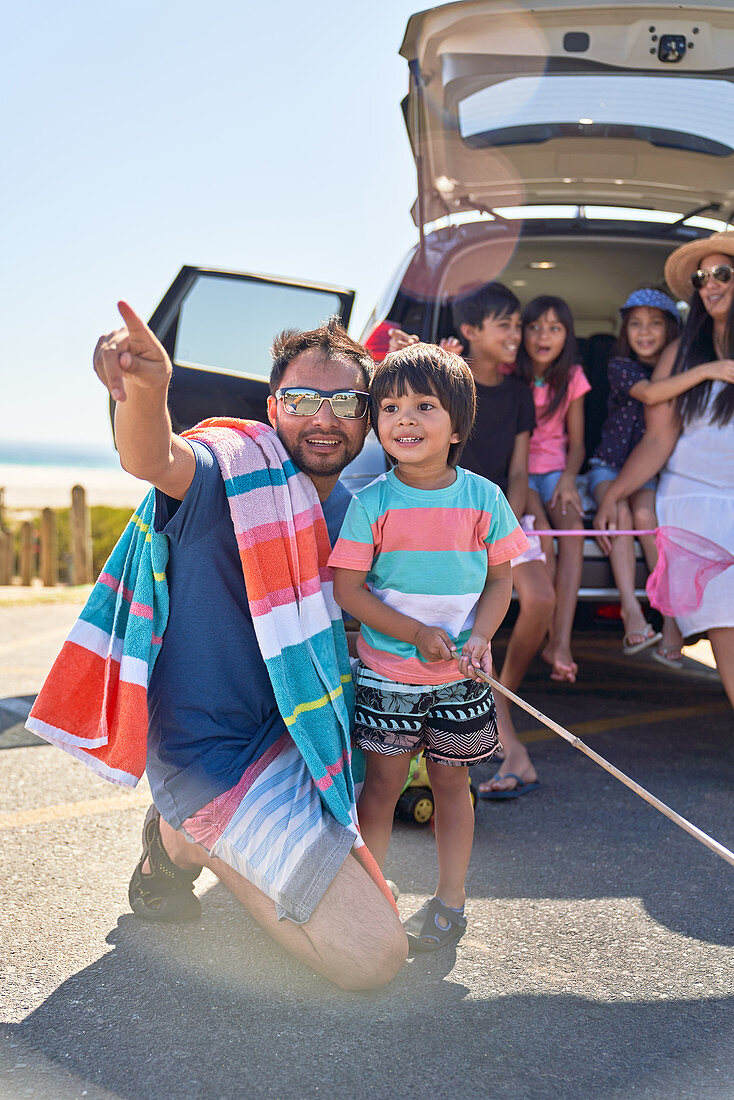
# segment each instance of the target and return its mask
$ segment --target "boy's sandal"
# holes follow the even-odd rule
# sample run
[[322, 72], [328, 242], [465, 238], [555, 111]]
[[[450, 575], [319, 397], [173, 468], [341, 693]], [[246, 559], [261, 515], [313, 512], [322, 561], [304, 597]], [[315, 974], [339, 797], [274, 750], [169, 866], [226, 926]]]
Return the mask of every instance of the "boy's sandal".
[[[409, 955], [432, 952], [457, 943], [464, 934], [467, 924], [466, 916], [444, 905], [438, 897], [432, 897], [418, 911], [402, 923], [409, 942]], [[448, 922], [445, 926], [439, 923], [438, 917]]]
[[[130, 905], [135, 915], [148, 920], [164, 922], [197, 919], [201, 914], [201, 905], [193, 890], [193, 883], [200, 876], [201, 868], [188, 871], [177, 866], [169, 859], [162, 842], [160, 832], [160, 815], [154, 805], [147, 812], [143, 827], [143, 853], [130, 881], [128, 893]], [[142, 869], [147, 857], [151, 871], [145, 874]]]

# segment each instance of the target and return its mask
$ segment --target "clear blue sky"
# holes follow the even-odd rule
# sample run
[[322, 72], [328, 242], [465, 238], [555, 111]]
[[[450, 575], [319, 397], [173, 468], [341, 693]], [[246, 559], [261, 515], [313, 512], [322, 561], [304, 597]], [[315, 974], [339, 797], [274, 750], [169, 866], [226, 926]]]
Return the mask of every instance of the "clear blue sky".
[[398, 105], [407, 88], [407, 66], [397, 53], [409, 14], [422, 6], [414, 0], [359, 0], [355, 3], [230, 0], [133, 0], [113, 5], [101, 0], [14, 2], [4, 10], [0, 63], [4, 163], [0, 179], [3, 215], [0, 332], [0, 439], [110, 442], [105, 393], [91, 372], [91, 354], [98, 335], [117, 326], [116, 299], [124, 297], [147, 317], [183, 263], [295, 276], [350, 286], [358, 291], [352, 331], [356, 334], [404, 253], [417, 239], [409, 210], [415, 196], [414, 168]]

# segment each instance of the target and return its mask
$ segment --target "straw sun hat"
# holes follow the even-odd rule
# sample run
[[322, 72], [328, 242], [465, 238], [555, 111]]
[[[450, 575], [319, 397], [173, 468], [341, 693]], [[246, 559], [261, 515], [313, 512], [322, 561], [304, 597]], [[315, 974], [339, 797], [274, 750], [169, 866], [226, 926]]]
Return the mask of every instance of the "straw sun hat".
[[676, 298], [689, 301], [693, 292], [690, 279], [694, 272], [699, 269], [701, 262], [707, 255], [718, 253], [734, 258], [734, 230], [726, 232], [716, 232], [706, 238], [689, 242], [672, 252], [665, 264], [664, 273], [666, 282]]

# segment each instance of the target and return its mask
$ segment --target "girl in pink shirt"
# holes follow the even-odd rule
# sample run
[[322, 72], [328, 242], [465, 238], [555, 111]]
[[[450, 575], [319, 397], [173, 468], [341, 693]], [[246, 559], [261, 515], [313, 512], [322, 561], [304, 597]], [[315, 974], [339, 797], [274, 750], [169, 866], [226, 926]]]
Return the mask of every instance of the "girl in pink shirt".
[[[529, 456], [529, 486], [527, 511], [535, 515], [537, 528], [583, 529], [583, 508], [575, 481], [585, 458], [584, 435], [584, 396], [591, 388], [581, 367], [575, 362], [576, 344], [572, 314], [566, 302], [557, 297], [541, 296], [532, 300], [522, 312], [523, 341], [517, 355], [516, 373], [532, 387], [536, 416], [536, 427], [530, 439]], [[556, 589], [556, 605], [548, 643], [541, 654], [552, 667], [551, 679], [574, 684], [579, 669], [571, 654], [571, 636], [583, 560], [583, 539], [579, 537], [559, 538], [557, 556], [553, 552], [551, 539], [544, 548]]]

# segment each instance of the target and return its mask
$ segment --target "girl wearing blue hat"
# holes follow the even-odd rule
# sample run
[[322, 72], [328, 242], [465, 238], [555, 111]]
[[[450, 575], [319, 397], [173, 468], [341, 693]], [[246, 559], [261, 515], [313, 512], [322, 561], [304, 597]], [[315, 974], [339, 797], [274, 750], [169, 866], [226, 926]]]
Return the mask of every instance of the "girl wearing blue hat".
[[[596, 452], [589, 462], [589, 487], [598, 505], [615, 479], [630, 453], [643, 436], [645, 427], [643, 406], [660, 404], [678, 396], [704, 380], [719, 377], [723, 366], [720, 362], [705, 363], [687, 372], [652, 382], [650, 376], [664, 349], [679, 336], [680, 320], [674, 301], [665, 293], [655, 288], [642, 288], [631, 293], [620, 310], [622, 324], [614, 355], [607, 366], [610, 389], [607, 417]], [[610, 562], [621, 599], [621, 615], [624, 626], [623, 651], [630, 656], [654, 645], [653, 657], [668, 667], [679, 668], [683, 665], [681, 651], [682, 637], [674, 619], [664, 618], [662, 634], [656, 632], [646, 620], [635, 592], [635, 562], [633, 537], [617, 536], [611, 540]], [[617, 502], [617, 529], [651, 529], [656, 527], [655, 502], [656, 477], [628, 497]], [[654, 536], [640, 538], [648, 567], [653, 569], [657, 558]]]

